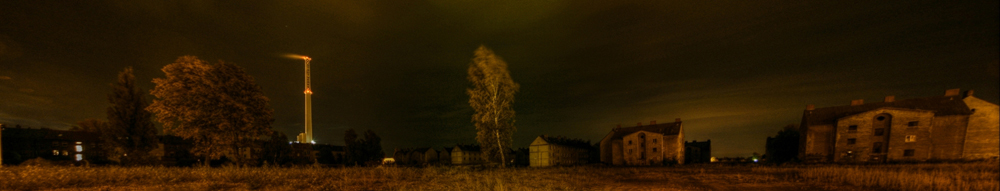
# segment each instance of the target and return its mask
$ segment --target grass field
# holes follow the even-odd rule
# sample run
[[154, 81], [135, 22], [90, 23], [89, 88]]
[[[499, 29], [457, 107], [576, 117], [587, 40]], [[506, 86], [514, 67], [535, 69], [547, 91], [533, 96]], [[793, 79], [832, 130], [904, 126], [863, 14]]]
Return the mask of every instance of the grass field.
[[597, 166], [538, 168], [482, 169], [455, 167], [435, 167], [421, 168], [399, 167], [351, 168], [237, 168], [233, 167], [221, 168], [111, 167], [0, 167], [0, 190], [998, 190], [1000, 167], [993, 163], [892, 165], [866, 166], [813, 166], [767, 167], [707, 165], [688, 165], [676, 167], [601, 167]]

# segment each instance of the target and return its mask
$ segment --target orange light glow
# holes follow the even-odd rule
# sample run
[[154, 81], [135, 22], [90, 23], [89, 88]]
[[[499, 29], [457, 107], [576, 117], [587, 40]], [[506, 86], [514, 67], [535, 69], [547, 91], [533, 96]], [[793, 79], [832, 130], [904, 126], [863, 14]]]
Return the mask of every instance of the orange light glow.
[[309, 89], [307, 89], [303, 92], [306, 94], [312, 94], [313, 92]]
[[303, 55], [295, 54], [284, 54], [283, 57], [287, 58], [298, 59], [311, 60], [311, 58], [307, 56]]

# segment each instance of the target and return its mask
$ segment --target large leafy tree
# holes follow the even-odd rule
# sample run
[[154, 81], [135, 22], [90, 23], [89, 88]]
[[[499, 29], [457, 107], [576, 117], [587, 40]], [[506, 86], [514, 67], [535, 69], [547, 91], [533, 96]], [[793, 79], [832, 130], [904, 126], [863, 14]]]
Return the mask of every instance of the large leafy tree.
[[157, 78], [152, 81], [157, 85], [151, 92], [157, 99], [146, 109], [155, 113], [157, 121], [163, 124], [165, 132], [171, 133], [194, 142], [192, 153], [204, 157], [207, 165], [208, 160], [219, 159], [224, 156], [238, 165], [254, 164], [262, 149], [254, 146], [254, 141], [261, 140], [271, 135], [270, 125], [273, 121], [273, 111], [269, 105], [269, 101], [252, 77], [241, 68], [233, 64], [222, 62], [210, 64], [193, 56], [183, 56], [162, 69], [167, 78]]
[[119, 73], [117, 81], [113, 85], [113, 91], [107, 98], [112, 105], [107, 109], [107, 125], [102, 125], [94, 121], [84, 121], [81, 128], [93, 129], [89, 126], [104, 127], [101, 131], [102, 139], [109, 149], [110, 158], [119, 160], [124, 165], [149, 165], [159, 160], [149, 152], [158, 147], [157, 131], [152, 121], [151, 112], [144, 110], [149, 104], [145, 98], [146, 94], [135, 85], [136, 81], [131, 66]]
[[475, 110], [472, 120], [477, 130], [477, 140], [482, 147], [483, 154], [491, 161], [499, 161], [502, 167], [507, 161], [504, 151], [510, 149], [513, 134], [516, 130], [514, 123], [515, 112], [512, 106], [514, 102], [514, 95], [519, 89], [519, 84], [513, 81], [507, 68], [507, 63], [485, 46], [481, 46], [476, 50], [468, 71], [468, 80], [472, 83], [472, 87], [467, 89], [467, 93], [470, 97], [469, 104]]

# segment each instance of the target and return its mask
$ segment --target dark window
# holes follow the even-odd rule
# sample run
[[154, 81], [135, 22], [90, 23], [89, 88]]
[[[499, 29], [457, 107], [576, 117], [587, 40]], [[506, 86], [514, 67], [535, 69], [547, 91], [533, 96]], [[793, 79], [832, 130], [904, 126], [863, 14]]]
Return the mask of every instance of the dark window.
[[653, 142], [654, 144], [657, 143], [657, 139], [653, 139]]
[[849, 132], [856, 132], [858, 127], [857, 125], [850, 125], [848, 128]]
[[914, 156], [915, 152], [915, 150], [913, 149], [907, 149], [905, 150], [904, 151], [903, 156], [908, 156], [906, 157]]
[[632, 143], [632, 141], [630, 139], [628, 142], [628, 145], [631, 145]]
[[874, 136], [883, 136], [884, 134], [884, 130], [886, 129], [882, 128], [876, 128], [874, 131]]
[[880, 116], [876, 118], [878, 121], [882, 121], [886, 119], [886, 117], [884, 116]]
[[657, 148], [652, 148], [653, 153], [654, 152], [657, 152]]
[[872, 153], [882, 153], [882, 144], [884, 143], [880, 142], [877, 142], [873, 143], [873, 146]]
[[908, 122], [908, 126], [911, 127], [915, 127], [919, 125], [919, 122], [917, 121], [910, 121], [912, 122]]
[[852, 138], [848, 139], [847, 140], [847, 144], [852, 145], [856, 143], [856, 139]]

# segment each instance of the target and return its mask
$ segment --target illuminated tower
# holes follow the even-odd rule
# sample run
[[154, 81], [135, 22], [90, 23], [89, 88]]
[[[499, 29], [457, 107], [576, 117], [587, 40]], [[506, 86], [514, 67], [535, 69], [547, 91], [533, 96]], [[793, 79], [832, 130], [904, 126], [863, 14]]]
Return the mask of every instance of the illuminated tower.
[[303, 143], [315, 143], [313, 139], [312, 122], [311, 99], [312, 92], [310, 86], [310, 64], [311, 58], [305, 56], [300, 57], [304, 60], [305, 64], [305, 92], [304, 90], [305, 98], [305, 132], [300, 134], [297, 138], [298, 142]]

